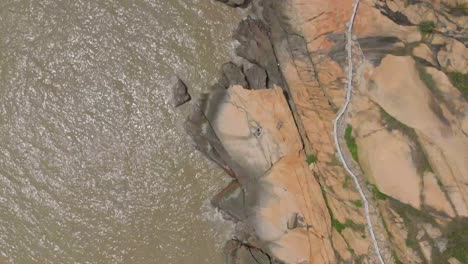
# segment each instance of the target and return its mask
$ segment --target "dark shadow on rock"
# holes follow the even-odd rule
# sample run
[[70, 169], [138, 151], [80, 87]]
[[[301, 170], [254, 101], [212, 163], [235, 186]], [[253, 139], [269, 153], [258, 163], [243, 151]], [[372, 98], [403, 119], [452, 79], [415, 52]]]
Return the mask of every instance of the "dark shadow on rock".
[[213, 198], [211, 202], [213, 206], [217, 208], [222, 212], [225, 219], [235, 222], [241, 221], [245, 220], [247, 215], [246, 212], [245, 193], [238, 181], [232, 181], [227, 187], [220, 192]]
[[267, 74], [265, 70], [261, 67], [255, 64], [254, 63], [251, 67], [246, 70], [245, 71], [245, 75], [250, 88], [253, 89], [262, 89], [267, 88]]
[[[405, 26], [409, 26], [413, 25], [408, 18], [402, 13], [398, 11], [395, 12], [391, 10], [386, 1], [379, 0], [375, 7], [380, 10], [381, 14], [382, 14], [387, 17], [394, 22], [399, 25]], [[418, 1], [409, 1], [414, 3], [410, 3], [408, 4], [413, 4]]]
[[235, 240], [231, 240], [226, 243], [225, 248], [226, 260], [225, 264], [281, 264], [275, 261], [267, 254], [261, 250], [257, 248], [244, 244], [239, 241]]
[[217, 1], [225, 4], [232, 7], [246, 8], [251, 2], [251, 0], [215, 0]]
[[249, 86], [247, 82], [243, 72], [241, 68], [235, 64], [231, 62], [227, 62], [229, 63], [225, 63], [222, 67], [222, 71], [224, 75], [225, 79], [226, 80], [220, 80], [220, 84], [227, 81], [227, 87], [235, 85], [240, 85], [245, 88], [248, 88]]
[[248, 18], [241, 22], [237, 30], [234, 35], [234, 38], [239, 41], [240, 45], [236, 50], [237, 55], [244, 58], [252, 64], [256, 64], [265, 69], [268, 77], [267, 87], [271, 88], [275, 85], [282, 86], [282, 76], [279, 70], [278, 64], [272, 44], [270, 40], [268, 29], [262, 21]]

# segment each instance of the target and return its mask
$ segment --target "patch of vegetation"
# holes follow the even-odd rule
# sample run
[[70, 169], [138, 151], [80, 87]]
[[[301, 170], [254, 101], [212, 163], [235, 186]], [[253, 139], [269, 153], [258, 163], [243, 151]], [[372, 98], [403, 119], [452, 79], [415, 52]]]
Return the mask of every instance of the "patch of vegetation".
[[346, 175], [345, 180], [342, 185], [342, 186], [344, 189], [348, 189], [349, 187], [349, 183], [351, 178], [349, 177], [351, 176]]
[[345, 223], [342, 223], [338, 220], [334, 218], [332, 218], [332, 227], [334, 228], [340, 233], [346, 228], [350, 228], [356, 230], [364, 231], [365, 230], [365, 226], [361, 224], [357, 224], [351, 220], [350, 219], [346, 219]]
[[454, 221], [449, 225], [447, 229], [448, 233], [448, 239], [449, 241], [447, 251], [445, 252], [447, 256], [453, 256], [458, 260], [463, 263], [468, 263], [468, 219], [465, 218]]
[[337, 219], [333, 218], [331, 219], [332, 225], [333, 229], [334, 227], [340, 234], [346, 227], [346, 225], [338, 221]]
[[449, 9], [449, 13], [453, 14], [451, 15], [459, 16], [468, 15], [468, 3], [456, 3], [452, 5], [447, 3], [446, 4]]
[[[358, 224], [354, 222], [350, 219], [346, 219], [345, 224], [346, 227], [356, 230], [358, 230], [362, 232], [364, 232], [366, 227], [364, 224]], [[365, 238], [365, 235], [362, 237]]]
[[363, 204], [361, 200], [354, 200], [356, 201], [352, 201], [352, 202], [355, 206], [359, 208], [363, 207]]
[[416, 241], [416, 239], [408, 237], [405, 242], [406, 246], [412, 248], [413, 248], [413, 249], [418, 247], [418, 241]]
[[428, 159], [427, 158], [418, 140], [416, 133], [413, 128], [407, 126], [399, 121], [395, 118], [389, 114], [383, 109], [381, 107], [381, 115], [386, 127], [391, 130], [396, 129], [400, 131], [410, 139], [414, 144], [412, 147], [412, 157], [415, 164], [417, 168], [419, 174], [422, 175], [426, 172], [433, 172], [433, 170]]
[[376, 186], [372, 184], [370, 184], [370, 186], [375, 198], [379, 200], [387, 200], [389, 196], [381, 192], [377, 187], [378, 186]]
[[381, 109], [381, 115], [386, 127], [390, 130], [398, 129], [401, 130], [408, 130], [408, 131], [412, 130], [411, 128], [405, 125], [399, 121], [394, 117], [388, 113], [382, 108]]
[[[438, 227], [438, 226], [435, 222], [433, 217], [422, 210], [418, 210], [407, 204], [401, 202], [397, 200], [390, 197], [389, 200], [389, 204], [392, 209], [394, 209], [403, 220], [407, 231], [407, 238], [405, 242], [407, 247], [409, 247], [418, 252], [420, 256], [423, 256], [422, 252], [417, 239], [417, 235], [421, 224], [425, 223], [429, 223], [434, 225]], [[445, 263], [444, 261], [439, 263]], [[433, 263], [438, 263], [437, 261]]]
[[356, 230], [360, 230], [364, 231], [365, 229], [365, 225], [355, 224], [352, 220], [348, 219], [346, 219], [345, 223], [342, 223], [334, 217], [334, 215], [329, 205], [327, 197], [325, 193], [325, 190], [323, 186], [321, 186], [322, 196], [324, 197], [325, 203], [329, 213], [331, 220], [331, 224], [334, 229], [341, 233], [345, 228], [351, 228]]
[[425, 86], [431, 91], [435, 98], [431, 98], [430, 105], [431, 110], [434, 112], [441, 122], [448, 124], [449, 122], [444, 115], [442, 110], [437, 102], [444, 102], [451, 112], [456, 112], [452, 103], [448, 100], [447, 100], [442, 92], [437, 86], [431, 74], [427, 72], [426, 68], [418, 62], [416, 65], [418, 71], [420, 79], [424, 82]]
[[329, 164], [327, 165], [334, 166], [341, 166], [342, 164], [339, 159], [335, 156], [334, 156], [332, 161], [327, 163]]
[[444, 99], [443, 98], [441, 91], [438, 88], [431, 74], [427, 72], [424, 66], [418, 63], [416, 66], [417, 69], [419, 74], [420, 79], [424, 82], [426, 86], [430, 89], [432, 93], [440, 99]]
[[423, 36], [426, 36], [431, 34], [434, 32], [436, 25], [434, 21], [428, 20], [423, 20], [425, 21], [420, 22], [418, 26], [419, 31], [421, 32]]
[[395, 259], [395, 264], [403, 264], [396, 254], [394, 253], [393, 252], [394, 261]]
[[349, 150], [351, 153], [353, 158], [356, 162], [360, 162], [358, 160], [358, 150], [355, 138], [352, 135], [352, 130], [353, 130], [351, 125], [348, 125], [345, 131], [345, 136], [344, 136]]
[[[394, 234], [393, 234], [389, 231], [388, 226], [386, 222], [385, 218], [382, 218], [382, 223], [385, 230], [389, 238], [392, 239], [394, 236]], [[395, 264], [403, 264], [399, 258], [396, 252], [394, 251], [392, 251], [392, 254], [395, 261]]]
[[336, 229], [337, 231], [341, 233], [341, 232], [345, 227], [339, 221], [334, 218], [334, 215], [329, 205], [327, 197], [325, 191], [324, 187], [321, 184], [320, 188], [321, 187], [322, 196], [324, 197], [325, 203], [326, 206], [330, 216], [331, 220], [332, 227]]
[[468, 236], [468, 218], [457, 217], [447, 224], [442, 226], [436, 222], [435, 218], [431, 215], [426, 207], [423, 207], [420, 211], [410, 206], [392, 198], [389, 198], [391, 208], [395, 210], [403, 219], [408, 233], [406, 243], [407, 246], [412, 248], [418, 252], [422, 257], [422, 253], [418, 242], [417, 235], [420, 229], [420, 224], [430, 224], [442, 231], [442, 237], [447, 238], [448, 241], [447, 248], [444, 252], [440, 252], [433, 244], [434, 241], [430, 240], [429, 241], [434, 250], [432, 252], [432, 263], [447, 263], [452, 256], [462, 263], [468, 263]]
[[317, 162], [317, 157], [314, 155], [308, 155], [306, 159], [307, 164], [310, 165], [313, 163]]
[[448, 74], [449, 76], [449, 78], [454, 87], [455, 87], [460, 90], [460, 91], [465, 99], [468, 100], [468, 73], [454, 72], [452, 72]]

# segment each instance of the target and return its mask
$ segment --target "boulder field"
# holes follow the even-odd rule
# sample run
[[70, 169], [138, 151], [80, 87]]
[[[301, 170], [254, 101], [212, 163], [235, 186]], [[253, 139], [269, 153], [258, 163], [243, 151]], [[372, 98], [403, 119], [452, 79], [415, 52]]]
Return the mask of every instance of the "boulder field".
[[193, 110], [187, 120], [186, 129], [196, 148], [222, 167], [234, 180], [213, 199], [212, 203], [230, 220], [236, 223], [234, 238], [225, 245], [226, 263], [236, 264], [259, 263], [380, 263], [371, 239], [362, 200], [353, 181], [337, 158], [333, 135], [333, 120], [344, 102], [348, 60], [352, 59], [354, 64], [352, 99], [339, 135], [347, 163], [357, 178], [368, 201], [371, 222], [384, 263], [468, 263], [466, 248], [468, 221], [468, 106], [467, 101], [468, 21], [466, 2], [429, 0], [419, 1], [361, 0], [355, 18], [351, 59], [346, 54], [346, 26], [351, 16], [354, 0], [253, 0], [249, 1], [220, 1], [241, 9], [247, 15], [233, 35], [237, 43], [236, 58], [224, 65], [212, 90], [193, 103]]

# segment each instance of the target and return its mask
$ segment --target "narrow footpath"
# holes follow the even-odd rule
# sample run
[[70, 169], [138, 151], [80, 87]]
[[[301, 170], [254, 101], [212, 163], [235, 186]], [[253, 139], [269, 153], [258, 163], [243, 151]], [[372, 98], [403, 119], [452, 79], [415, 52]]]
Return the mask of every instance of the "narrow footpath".
[[352, 37], [353, 25], [360, 1], [356, 0], [354, 3], [352, 15], [348, 23], [346, 35], [347, 43], [346, 47], [347, 51], [348, 65], [346, 100], [342, 108], [334, 120], [334, 139], [339, 158], [348, 174], [352, 177], [362, 199], [364, 206], [367, 224], [373, 245], [378, 259], [380, 263], [385, 264], [381, 251], [378, 244], [371, 219], [369, 207], [369, 202], [366, 196], [359, 180], [355, 173], [352, 170], [352, 165], [348, 165], [347, 159], [343, 153], [338, 135], [342, 135], [345, 133], [338, 133], [339, 130], [343, 132], [346, 127], [345, 122], [341, 122], [345, 114], [350, 102], [353, 88], [353, 65], [352, 52], [353, 42]]

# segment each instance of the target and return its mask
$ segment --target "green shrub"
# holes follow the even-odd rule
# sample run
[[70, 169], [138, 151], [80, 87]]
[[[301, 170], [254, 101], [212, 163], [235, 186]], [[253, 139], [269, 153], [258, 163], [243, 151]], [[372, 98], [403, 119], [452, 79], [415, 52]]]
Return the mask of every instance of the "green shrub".
[[453, 85], [458, 89], [459, 89], [463, 96], [468, 100], [468, 73], [455, 72], [451, 72], [450, 74], [449, 72], [449, 77]]
[[432, 34], [434, 31], [436, 26], [434, 21], [427, 20], [420, 22], [420, 24], [418, 26], [419, 31], [421, 32], [423, 36]]
[[388, 199], [388, 195], [385, 194], [380, 191], [377, 187], [378, 186], [372, 185], [371, 184], [373, 195], [374, 193], [374, 197], [379, 200], [386, 200]]
[[415, 239], [409, 238], [407, 238], [405, 242], [406, 246], [410, 247], [411, 248], [416, 248], [418, 247], [418, 243]]
[[392, 130], [395, 129], [399, 129], [403, 127], [406, 129], [406, 126], [399, 121], [391, 115], [386, 112], [382, 107], [381, 109], [381, 114], [384, 122], [388, 129]]
[[308, 165], [309, 165], [316, 162], [317, 161], [317, 157], [314, 155], [308, 155], [306, 161]]
[[345, 138], [348, 148], [352, 155], [353, 159], [357, 162], [358, 162], [358, 150], [357, 145], [355, 139], [352, 135], [352, 126], [348, 125], [345, 132]]
[[339, 232], [341, 233], [345, 228], [350, 228], [356, 230], [364, 231], [365, 229], [365, 225], [361, 224], [358, 224], [354, 222], [350, 219], [346, 219], [345, 222], [346, 223], [342, 223], [333, 217], [332, 218], [331, 220], [332, 224], [333, 228], [334, 228]]
[[356, 201], [352, 201], [352, 202], [355, 206], [359, 208], [363, 207], [363, 204], [361, 200], [354, 200]]
[[332, 225], [340, 234], [346, 227], [346, 225], [338, 221], [337, 219], [333, 218], [331, 219]]

